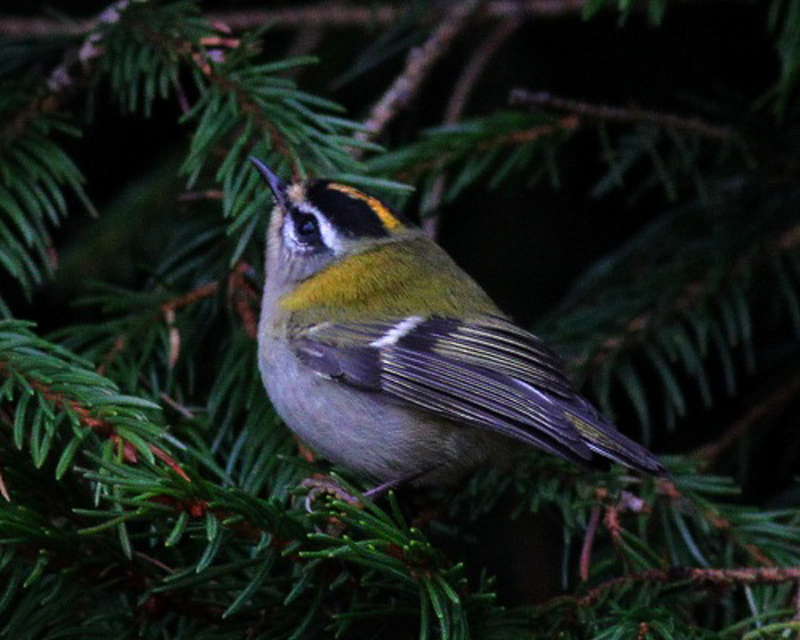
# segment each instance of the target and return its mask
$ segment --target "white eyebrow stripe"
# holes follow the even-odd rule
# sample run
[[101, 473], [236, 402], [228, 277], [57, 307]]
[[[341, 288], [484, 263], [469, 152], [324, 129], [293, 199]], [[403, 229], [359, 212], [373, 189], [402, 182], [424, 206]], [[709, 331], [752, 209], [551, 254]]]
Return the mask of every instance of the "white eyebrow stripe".
[[335, 229], [328, 219], [315, 207], [306, 202], [303, 202], [296, 205], [296, 208], [304, 213], [312, 215], [316, 218], [320, 231], [322, 237], [323, 243], [337, 255], [341, 255], [343, 248], [338, 235]]
[[378, 339], [370, 343], [370, 347], [381, 348], [394, 345], [424, 321], [424, 318], [419, 316], [410, 316], [392, 327], [388, 332]]

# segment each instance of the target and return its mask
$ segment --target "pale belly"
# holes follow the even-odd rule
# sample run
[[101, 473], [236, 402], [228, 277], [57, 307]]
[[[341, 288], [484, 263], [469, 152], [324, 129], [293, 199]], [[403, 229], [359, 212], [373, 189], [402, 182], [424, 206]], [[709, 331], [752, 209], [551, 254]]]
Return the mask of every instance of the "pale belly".
[[413, 477], [423, 484], [450, 484], [486, 461], [491, 454], [504, 444], [487, 432], [441, 419], [382, 397], [377, 393], [352, 388], [340, 382], [319, 376], [301, 363], [285, 344], [264, 338], [259, 347], [259, 364], [263, 380], [272, 403], [284, 422], [310, 447], [325, 458], [382, 483]]

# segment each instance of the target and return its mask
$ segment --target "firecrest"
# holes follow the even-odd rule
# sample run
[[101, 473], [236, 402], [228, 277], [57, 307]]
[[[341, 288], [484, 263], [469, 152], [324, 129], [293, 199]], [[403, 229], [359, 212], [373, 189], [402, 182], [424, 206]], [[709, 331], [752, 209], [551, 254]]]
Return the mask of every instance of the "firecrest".
[[538, 338], [515, 325], [453, 260], [418, 228], [376, 198], [350, 186], [320, 179], [286, 184], [258, 159], [252, 159], [276, 199], [267, 237], [266, 278], [258, 335], [258, 358], [262, 378], [275, 409], [290, 428], [315, 452], [385, 486], [408, 481], [418, 484], [451, 485], [478, 466], [507, 460], [516, 445], [525, 444], [589, 467], [610, 460], [659, 476], [666, 473], [658, 458], [622, 434], [574, 389], [558, 356]]

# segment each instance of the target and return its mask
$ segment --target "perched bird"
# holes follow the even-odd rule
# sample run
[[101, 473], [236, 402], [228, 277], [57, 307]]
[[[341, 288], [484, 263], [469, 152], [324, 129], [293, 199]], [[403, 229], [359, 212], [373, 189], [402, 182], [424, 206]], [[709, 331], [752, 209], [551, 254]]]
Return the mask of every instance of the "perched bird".
[[258, 360], [264, 384], [276, 411], [301, 440], [324, 457], [386, 486], [408, 481], [418, 484], [451, 485], [482, 464], [507, 460], [517, 444], [525, 444], [589, 467], [610, 460], [651, 474], [667, 474], [656, 457], [620, 432], [575, 391], [558, 356], [540, 339], [515, 325], [447, 254], [425, 234], [379, 200], [351, 186], [318, 179], [286, 184], [258, 159], [251, 158], [277, 200], [269, 225], [266, 256], [266, 279], [258, 335]]

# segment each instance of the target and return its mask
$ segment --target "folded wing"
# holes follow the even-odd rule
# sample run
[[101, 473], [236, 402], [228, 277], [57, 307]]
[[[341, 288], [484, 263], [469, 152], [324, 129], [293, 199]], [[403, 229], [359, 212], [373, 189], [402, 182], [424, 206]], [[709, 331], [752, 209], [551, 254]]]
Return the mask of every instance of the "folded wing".
[[451, 420], [494, 431], [575, 462], [590, 464], [599, 456], [622, 463], [630, 467], [661, 475], [666, 473], [659, 461], [644, 448], [621, 434], [572, 388], [559, 357], [537, 338], [502, 318], [486, 316], [466, 321], [442, 317], [425, 318], [414, 316], [385, 323], [334, 324], [325, 323], [303, 331], [295, 340], [297, 356], [319, 374], [367, 391], [381, 392], [400, 401]]

